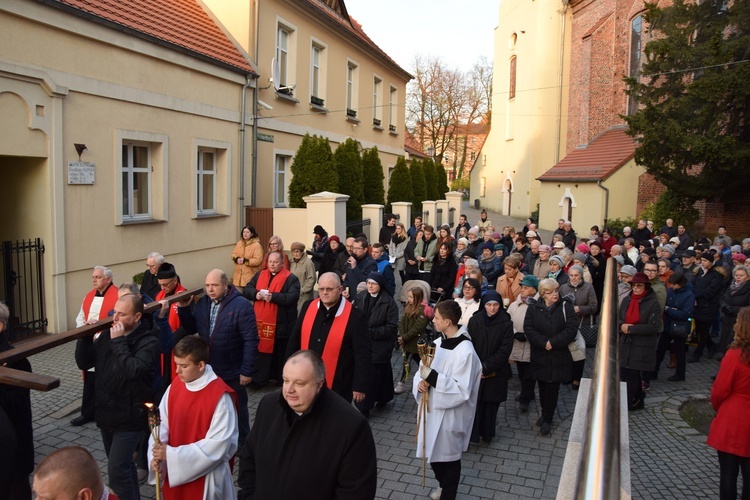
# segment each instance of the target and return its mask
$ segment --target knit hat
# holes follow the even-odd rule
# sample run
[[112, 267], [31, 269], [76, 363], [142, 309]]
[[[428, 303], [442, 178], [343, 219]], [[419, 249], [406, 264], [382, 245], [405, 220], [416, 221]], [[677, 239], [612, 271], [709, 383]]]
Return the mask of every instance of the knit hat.
[[640, 253], [645, 254], [651, 256], [655, 256], [656, 252], [653, 248], [647, 247], [649, 248], [644, 248], [644, 250]]
[[613, 257], [620, 266], [623, 266], [625, 261], [624, 262], [624, 257], [621, 255], [615, 255], [617, 256], [613, 256]]
[[469, 258], [476, 259], [476, 252], [475, 252], [472, 250], [466, 250], [462, 255], [463, 258]]
[[586, 260], [586, 256], [585, 254], [581, 252], [574, 253], [573, 260], [577, 260], [581, 262], [585, 262]]
[[693, 259], [697, 255], [695, 251], [693, 250], [687, 249], [689, 250], [684, 251], [682, 255], [683, 258], [688, 258], [693, 257]]
[[539, 279], [534, 275], [529, 274], [524, 276], [520, 284], [520, 286], [526, 286], [534, 288], [536, 290], [538, 289]]
[[711, 249], [704, 251], [701, 255], [701, 259], [704, 259], [713, 262], [715, 257], [716, 253], [717, 252], [712, 249]]
[[601, 249], [602, 247], [602, 242], [599, 240], [596, 240], [589, 242], [589, 247], [596, 246]]
[[340, 246], [341, 242], [339, 236], [333, 235], [329, 237], [329, 242], [334, 241], [336, 241]]
[[585, 253], [589, 253], [590, 250], [589, 245], [588, 245], [585, 243], [581, 243], [575, 247], [578, 252]]
[[673, 246], [671, 245], [664, 245], [662, 248], [663, 253], [664, 252], [668, 252], [670, 255], [674, 255], [675, 254], [675, 250]]
[[313, 233], [319, 235], [323, 236], [327, 234], [323, 227], [320, 225], [316, 225], [314, 228]]
[[743, 264], [745, 263], [747, 257], [743, 254], [741, 253], [736, 254], [732, 255], [732, 260]]
[[176, 277], [176, 272], [174, 266], [167, 262], [165, 262], [160, 265], [156, 275], [157, 279], [171, 279]]
[[626, 274], [630, 276], [634, 276], [637, 272], [637, 270], [634, 266], [628, 265], [626, 265], [621, 268], [620, 273]]
[[565, 248], [565, 244], [563, 242], [559, 241], [556, 241], [553, 247], [556, 249], [561, 249]]
[[477, 236], [480, 234], [479, 229], [477, 226], [475, 226], [470, 229], [469, 229], [468, 233]]
[[556, 255], [554, 255], [548, 260], [551, 262], [555, 261], [556, 262], [557, 262], [560, 268], [563, 268], [565, 265], [564, 261], [560, 256]]
[[677, 245], [681, 244], [680, 243], [679, 237], [673, 237], [669, 239], [669, 243], [673, 243]]
[[497, 243], [499, 244], [495, 244], [493, 248], [494, 248], [494, 251], [502, 250], [504, 253], [506, 249], [504, 245]]
[[540, 245], [538, 249], [540, 253], [541, 252], [551, 253], [552, 249], [550, 246], [546, 245]]
[[733, 245], [730, 250], [731, 250], [732, 253], [738, 253], [742, 252], [742, 247], [739, 245]]
[[492, 235], [492, 239], [498, 239], [502, 236], [497, 232], [494, 232]]
[[494, 248], [495, 244], [490, 241], [488, 241], [483, 244], [481, 248], [482, 250], [489, 249], [490, 251], [494, 251]]
[[303, 251], [303, 253], [305, 249], [305, 245], [303, 243], [294, 241], [291, 245], [291, 249], [292, 251], [296, 250]]
[[570, 273], [570, 271], [577, 270], [580, 274], [582, 278], [583, 276], [583, 267], [579, 265], [575, 264], [569, 268], [568, 273]]
[[538, 236], [536, 232], [532, 230], [531, 230], [527, 232], [526, 235], [527, 238], [535, 238]]
[[463, 243], [464, 245], [468, 245], [468, 243], [469, 243], [467, 238], [462, 238], [464, 237], [457, 239], [457, 244]]

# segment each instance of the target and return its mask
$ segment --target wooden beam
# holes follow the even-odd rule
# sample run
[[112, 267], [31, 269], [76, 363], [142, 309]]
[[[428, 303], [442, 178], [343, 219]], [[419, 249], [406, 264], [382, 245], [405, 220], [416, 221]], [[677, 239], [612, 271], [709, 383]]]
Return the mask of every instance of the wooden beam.
[[60, 379], [45, 375], [32, 373], [20, 370], [12, 369], [4, 366], [0, 366], [0, 383], [45, 392], [57, 388], [60, 384]]
[[[28, 357], [80, 338], [94, 335], [95, 333], [108, 328], [114, 319], [110, 316], [94, 324], [72, 329], [62, 333], [49, 335], [27, 342], [21, 344], [10, 350], [0, 353], [0, 365], [9, 362]], [[195, 296], [203, 292], [203, 287], [185, 291], [171, 296], [167, 299], [170, 304], [176, 302], [184, 300], [189, 297]], [[161, 305], [157, 302], [148, 303], [144, 308], [144, 313], [152, 313], [159, 309]]]

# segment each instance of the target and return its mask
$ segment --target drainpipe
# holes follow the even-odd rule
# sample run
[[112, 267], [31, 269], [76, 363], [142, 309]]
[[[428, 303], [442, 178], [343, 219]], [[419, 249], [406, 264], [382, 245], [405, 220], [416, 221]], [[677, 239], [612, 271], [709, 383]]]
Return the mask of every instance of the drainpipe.
[[558, 97], [558, 109], [556, 133], [555, 164], [559, 163], [560, 157], [561, 130], [562, 112], [563, 82], [564, 54], [565, 33], [566, 23], [566, 16], [569, 0], [562, 0], [563, 5], [561, 34], [560, 41], [559, 74], [558, 86], [559, 90]]
[[609, 189], [605, 187], [602, 183], [601, 179], [597, 180], [597, 186], [605, 191], [605, 201], [604, 222], [606, 226], [606, 222], [608, 219], [608, 215], [609, 193]]
[[239, 195], [240, 225], [240, 232], [245, 223], [244, 203], [245, 197], [245, 160], [246, 138], [245, 130], [246, 92], [247, 88], [252, 84], [252, 76], [247, 74], [247, 82], [242, 86], [241, 101], [240, 128], [240, 191]]
[[[254, 97], [253, 102], [252, 145], [253, 149], [252, 154], [252, 194], [251, 207], [257, 207], [257, 181], [258, 155], [257, 151], [258, 142], [257, 138], [258, 134], [258, 103], [259, 99], [257, 83], [253, 93]], [[254, 28], [255, 32], [254, 61], [257, 67], [259, 67], [259, 0], [255, 0], [254, 5]]]

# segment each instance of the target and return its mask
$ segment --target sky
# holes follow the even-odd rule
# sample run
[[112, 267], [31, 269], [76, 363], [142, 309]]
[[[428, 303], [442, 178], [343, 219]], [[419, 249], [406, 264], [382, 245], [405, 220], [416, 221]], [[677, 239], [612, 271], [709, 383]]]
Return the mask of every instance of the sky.
[[468, 71], [482, 54], [491, 62], [493, 58], [494, 30], [497, 25], [500, 0], [344, 0], [348, 13], [358, 21], [371, 39], [404, 69], [411, 71], [415, 54], [439, 56], [448, 67]]

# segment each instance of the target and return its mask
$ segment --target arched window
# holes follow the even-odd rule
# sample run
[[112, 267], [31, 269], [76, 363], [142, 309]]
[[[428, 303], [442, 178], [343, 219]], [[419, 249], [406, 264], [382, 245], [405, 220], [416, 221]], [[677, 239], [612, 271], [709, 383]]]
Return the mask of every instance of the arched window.
[[[642, 42], [643, 26], [643, 16], [640, 14], [632, 19], [631, 26], [630, 56], [629, 67], [629, 77], [637, 79], [640, 74], [642, 63], [642, 58], [643, 46]], [[628, 101], [628, 105], [627, 114], [630, 115], [636, 112], [638, 108], [638, 102], [635, 96], [630, 95]]]
[[514, 99], [516, 92], [516, 61], [517, 57], [515, 55], [510, 58], [509, 77], [509, 100]]

